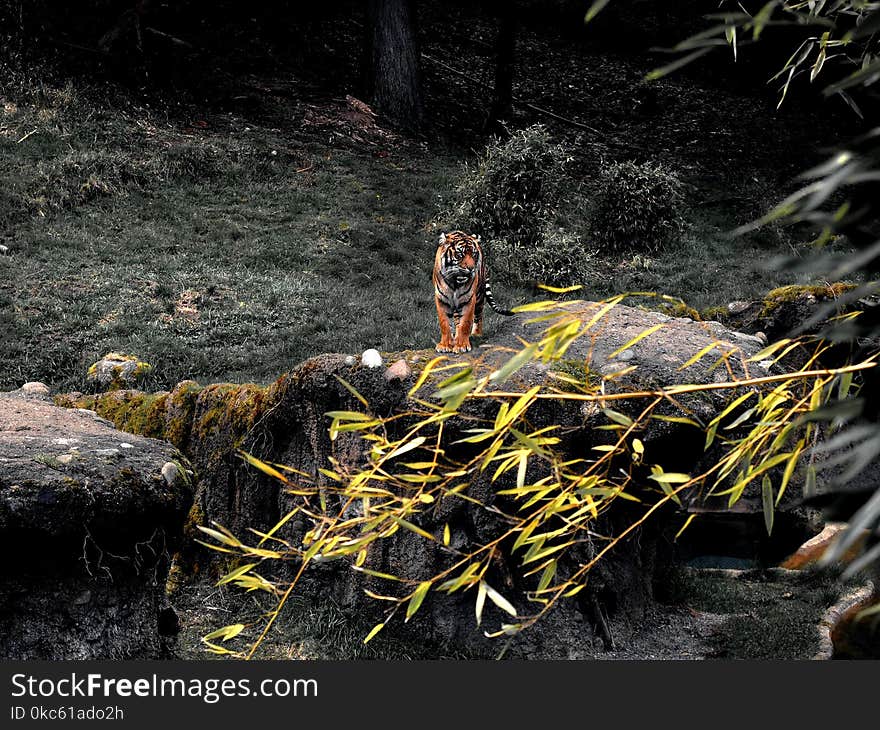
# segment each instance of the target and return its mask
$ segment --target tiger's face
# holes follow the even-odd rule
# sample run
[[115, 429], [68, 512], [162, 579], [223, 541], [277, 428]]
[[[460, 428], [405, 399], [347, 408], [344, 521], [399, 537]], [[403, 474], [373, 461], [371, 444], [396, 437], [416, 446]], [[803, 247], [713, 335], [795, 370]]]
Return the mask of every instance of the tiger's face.
[[458, 287], [468, 284], [476, 275], [479, 265], [481, 256], [479, 235], [473, 236], [457, 231], [448, 234], [442, 233], [439, 240], [443, 275], [446, 280]]

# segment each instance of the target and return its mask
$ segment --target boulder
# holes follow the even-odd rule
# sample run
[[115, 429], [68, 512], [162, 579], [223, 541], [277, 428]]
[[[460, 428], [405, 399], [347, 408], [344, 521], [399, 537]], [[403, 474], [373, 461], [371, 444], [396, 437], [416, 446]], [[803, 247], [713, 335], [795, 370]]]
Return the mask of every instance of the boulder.
[[182, 524], [192, 502], [192, 482], [186, 460], [171, 444], [119, 431], [92, 410], [58, 408], [34, 386], [0, 394], [0, 543], [7, 558], [0, 573], [0, 657], [22, 659], [114, 659], [159, 657], [162, 644], [158, 626], [170, 553], [176, 547]]
[[97, 390], [102, 391], [136, 387], [152, 369], [152, 366], [133, 355], [112, 352], [105, 355], [89, 367], [86, 380]]
[[[363, 409], [346, 383], [367, 400], [374, 415], [385, 416], [416, 410], [418, 399], [429, 399], [449, 372], [432, 374], [411, 397], [409, 376], [388, 378], [386, 369], [368, 367], [340, 354], [325, 354], [306, 361], [268, 386], [221, 384], [185, 387], [190, 407], [171, 416], [171, 394], [149, 395], [130, 390], [94, 396], [74, 394], [56, 399], [63, 405], [93, 409], [123, 428], [147, 428], [154, 437], [186, 432], [186, 441], [177, 441], [200, 474], [190, 527], [217, 522], [244, 539], [253, 530], [265, 532], [304, 502], [272, 477], [246, 463], [241, 452], [304, 471], [325, 487], [329, 480], [320, 470], [335, 460], [342, 468], [362, 465], [368, 446], [354, 433], [329, 439], [327, 412]], [[718, 384], [776, 373], [770, 364], [749, 361], [764, 346], [761, 338], [729, 330], [716, 322], [697, 322], [631, 307], [579, 302], [566, 304], [567, 314], [590, 329], [556, 361], [527, 363], [506, 382], [488, 387], [516, 391], [535, 385], [563, 390], [575, 388], [578, 381], [602, 388], [607, 395], [682, 384]], [[588, 590], [561, 606], [511, 644], [510, 655], [536, 657], [585, 657], [614, 641], [623, 641], [643, 620], [654, 601], [652, 585], [671, 556], [671, 537], [689, 511], [701, 508], [697, 496], [678, 511], [670, 506], [610, 553], [592, 572]], [[473, 591], [449, 596], [435, 593], [410, 623], [395, 622], [382, 631], [484, 654], [498, 648], [475, 623]], [[486, 544], [498, 536], [509, 503], [495, 493], [509, 483], [491, 483], [488, 474], [469, 484], [465, 493], [491, 507], [487, 511], [464, 500], [421, 513], [419, 528], [437, 535], [449, 524], [451, 545]], [[597, 402], [544, 400], [529, 413], [533, 427], [560, 424], [565, 434], [561, 447], [569, 454], [582, 456], [611, 438], [604, 404], [624, 417], [637, 417], [645, 400]], [[316, 566], [303, 577], [297, 593], [318, 604], [328, 601], [359, 621], [381, 620], [383, 604], [365, 596], [364, 587], [381, 593], [388, 585], [352, 570], [344, 560]], [[366, 567], [417, 581], [433, 575], [444, 565], [444, 550], [405, 529], [371, 548]], [[704, 457], [704, 431], [678, 421], [651, 420], [640, 433], [647, 463], [660, 463], [668, 471], [691, 471]], [[527, 342], [537, 341], [547, 324], [524, 315], [487, 322], [491, 341], [451, 360], [469, 363], [478, 377], [497, 369]], [[658, 405], [658, 415], [681, 415], [682, 409], [707, 423], [738, 394], [734, 389], [706, 390], [681, 394]], [[461, 416], [444, 423], [444, 443], [453, 457], [466, 447], [454, 445], [475, 422], [496, 417], [498, 402], [490, 398], [465, 402]], [[505, 548], [499, 552], [492, 580], [522, 610], [530, 607], [513, 566], [519, 561]], [[224, 570], [211, 552], [188, 550], [177, 563], [178, 576], [211, 575], [215, 580]], [[274, 535], [297, 547], [312, 527], [311, 508], [293, 515]], [[597, 521], [598, 533], [618, 531], [639, 513], [622, 505]], [[411, 361], [415, 376], [436, 353], [383, 353], [385, 362]], [[261, 565], [261, 574], [288, 581], [298, 569], [295, 560], [276, 566]], [[815, 532], [804, 526], [800, 535], [785, 534], [786, 546], [777, 550], [786, 555]], [[402, 417], [388, 424], [393, 436], [402, 436], [411, 420]], [[743, 499], [761, 523], [760, 502]], [[327, 504], [330, 512], [345, 505]]]

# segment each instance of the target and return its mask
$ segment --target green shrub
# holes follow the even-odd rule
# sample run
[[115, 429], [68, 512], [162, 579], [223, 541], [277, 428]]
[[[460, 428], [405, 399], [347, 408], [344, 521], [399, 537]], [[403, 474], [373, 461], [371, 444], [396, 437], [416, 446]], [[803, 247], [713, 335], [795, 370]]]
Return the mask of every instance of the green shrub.
[[565, 167], [571, 158], [563, 145], [555, 143], [543, 125], [537, 124], [515, 132], [505, 141], [499, 140], [489, 145], [474, 167], [468, 168], [455, 192], [449, 209], [441, 216], [442, 222], [450, 227], [478, 233], [485, 239], [503, 239], [517, 245], [541, 243], [545, 230], [553, 221], [566, 183]]
[[673, 234], [681, 230], [683, 223], [681, 212], [683, 201], [683, 185], [675, 173], [659, 163], [643, 163], [624, 162], [612, 164], [600, 173], [602, 186], [590, 224], [597, 244], [612, 251], [637, 251], [655, 253], [665, 245]]
[[564, 286], [583, 282], [590, 276], [593, 254], [587, 251], [581, 238], [560, 228], [546, 228], [538, 241], [525, 243], [510, 239], [496, 239], [489, 242], [490, 270], [496, 278], [513, 282]]

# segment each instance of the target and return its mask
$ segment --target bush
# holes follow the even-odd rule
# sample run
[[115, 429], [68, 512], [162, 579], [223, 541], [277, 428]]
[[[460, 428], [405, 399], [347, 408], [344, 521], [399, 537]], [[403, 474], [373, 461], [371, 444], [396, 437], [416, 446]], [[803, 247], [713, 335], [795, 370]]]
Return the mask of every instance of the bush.
[[602, 187], [592, 219], [592, 229], [597, 243], [613, 251], [637, 251], [655, 253], [667, 243], [672, 234], [682, 230], [683, 220], [680, 211], [683, 201], [683, 186], [676, 174], [659, 163], [641, 163], [623, 162], [612, 164], [601, 173]]
[[547, 228], [538, 242], [530, 243], [520, 243], [510, 239], [497, 239], [489, 242], [490, 272], [497, 272], [496, 278], [506, 279], [513, 282], [564, 286], [584, 282], [591, 272], [593, 254], [585, 250], [581, 237], [569, 233], [560, 228], [554, 229]]
[[571, 159], [563, 145], [554, 143], [543, 125], [538, 124], [515, 132], [505, 141], [497, 141], [489, 145], [475, 167], [467, 169], [461, 182], [455, 191], [450, 209], [441, 217], [450, 223], [451, 227], [481, 234], [486, 239], [504, 239], [514, 245], [537, 244], [541, 242], [546, 228], [553, 222], [566, 181], [565, 167]]

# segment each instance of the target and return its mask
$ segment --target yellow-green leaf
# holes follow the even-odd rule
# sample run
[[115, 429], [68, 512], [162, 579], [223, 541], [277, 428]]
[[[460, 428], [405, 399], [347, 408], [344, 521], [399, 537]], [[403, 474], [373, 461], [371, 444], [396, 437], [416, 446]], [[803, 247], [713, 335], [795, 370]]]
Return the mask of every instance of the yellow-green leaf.
[[364, 407], [369, 408], [369, 404], [367, 400], [358, 392], [356, 388], [338, 375], [334, 375], [338, 382], [344, 386]]
[[231, 582], [243, 575], [257, 565], [257, 563], [248, 563], [237, 568], [226, 574], [218, 581], [216, 585], [223, 585]]
[[500, 384], [506, 381], [514, 372], [533, 359], [535, 354], [539, 348], [539, 344], [530, 344], [512, 357], [500, 368], [490, 375], [490, 380], [496, 384]]
[[244, 624], [239, 623], [235, 624], [229, 625], [211, 632], [203, 637], [204, 640], [209, 641], [220, 638], [223, 641], [227, 641], [237, 636], [245, 628]]
[[432, 581], [423, 581], [418, 586], [411, 597], [407, 607], [405, 622], [407, 622], [418, 610], [432, 584]]
[[382, 622], [373, 627], [364, 639], [362, 643], [366, 644], [373, 638], [378, 634], [385, 625], [386, 623]]
[[289, 483], [287, 477], [276, 469], [255, 457], [242, 450], [238, 450], [239, 455], [250, 464], [266, 474], [275, 478], [285, 484]]

